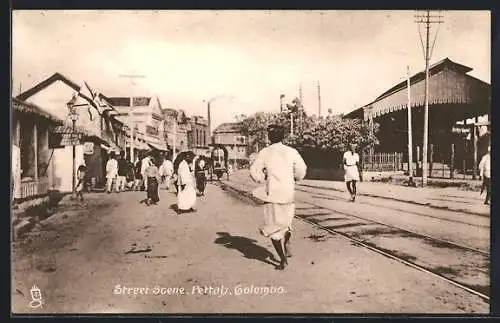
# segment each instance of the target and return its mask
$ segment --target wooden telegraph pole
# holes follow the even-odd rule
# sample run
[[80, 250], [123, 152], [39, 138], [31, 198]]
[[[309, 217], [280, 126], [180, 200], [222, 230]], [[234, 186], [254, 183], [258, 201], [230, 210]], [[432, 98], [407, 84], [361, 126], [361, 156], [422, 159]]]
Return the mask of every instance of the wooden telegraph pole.
[[428, 130], [429, 108], [429, 64], [430, 60], [437, 36], [437, 30], [433, 41], [432, 48], [430, 48], [429, 36], [431, 24], [438, 24], [442, 23], [442, 15], [437, 14], [431, 15], [430, 10], [427, 10], [425, 14], [415, 16], [417, 25], [424, 24], [426, 29], [425, 49], [423, 43], [422, 36], [419, 31], [422, 46], [424, 51], [425, 63], [425, 96], [424, 119], [423, 148], [422, 169], [422, 186], [427, 186], [428, 168], [427, 162], [428, 146]]
[[318, 79], [317, 83], [318, 99], [318, 117], [321, 117], [321, 98], [320, 83]]
[[[128, 116], [129, 122], [131, 139], [130, 142], [131, 142], [130, 147], [130, 160], [133, 164], [134, 163], [134, 159], [135, 139], [135, 130], [134, 109], [134, 95], [133, 92], [130, 98], [130, 107]], [[137, 84], [134, 81], [134, 79], [142, 78], [146, 77], [144, 75], [132, 74], [123, 74], [119, 76], [121, 77], [130, 79], [133, 86]]]
[[407, 80], [408, 102], [407, 106], [408, 122], [408, 164], [409, 180], [409, 184], [410, 186], [414, 186], [413, 177], [413, 159], [412, 136], [412, 121], [411, 100], [411, 96], [410, 89], [411, 85], [410, 78], [411, 78], [409, 65], [408, 67], [407, 65]]

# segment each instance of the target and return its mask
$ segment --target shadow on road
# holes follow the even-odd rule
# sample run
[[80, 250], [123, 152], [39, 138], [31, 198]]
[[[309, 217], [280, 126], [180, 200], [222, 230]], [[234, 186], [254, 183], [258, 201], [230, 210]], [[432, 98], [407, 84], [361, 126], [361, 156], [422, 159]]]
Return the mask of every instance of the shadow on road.
[[170, 207], [170, 209], [174, 210], [178, 215], [182, 214], [191, 213], [195, 213], [196, 211], [196, 210], [192, 208], [188, 210], [183, 210], [179, 209], [178, 205], [176, 204], [171, 204]]
[[219, 237], [213, 241], [217, 244], [222, 245], [229, 249], [234, 249], [239, 251], [245, 258], [250, 259], [257, 260], [271, 265], [276, 266], [276, 263], [271, 262], [273, 261], [277, 262], [273, 254], [265, 248], [255, 243], [258, 241], [240, 236], [233, 236], [226, 232], [217, 232]]

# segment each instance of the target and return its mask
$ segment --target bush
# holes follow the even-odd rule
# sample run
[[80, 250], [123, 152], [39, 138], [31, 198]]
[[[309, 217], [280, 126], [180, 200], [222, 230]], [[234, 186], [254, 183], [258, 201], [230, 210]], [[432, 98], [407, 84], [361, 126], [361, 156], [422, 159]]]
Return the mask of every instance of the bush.
[[47, 203], [47, 207], [49, 208], [53, 208], [57, 206], [62, 199], [64, 195], [61, 192], [57, 190], [51, 190], [53, 191], [49, 191], [48, 194], [49, 199]]

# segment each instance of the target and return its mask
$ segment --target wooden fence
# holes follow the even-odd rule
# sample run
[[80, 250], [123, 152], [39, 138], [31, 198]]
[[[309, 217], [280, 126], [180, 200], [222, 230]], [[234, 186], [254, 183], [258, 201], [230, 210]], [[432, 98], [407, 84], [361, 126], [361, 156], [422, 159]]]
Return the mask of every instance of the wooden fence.
[[42, 195], [47, 193], [49, 189], [49, 183], [48, 178], [41, 178], [37, 180], [31, 180], [23, 182], [21, 182], [21, 199], [29, 198], [30, 197]]
[[394, 172], [403, 170], [403, 153], [378, 153], [370, 154], [364, 153], [361, 158], [361, 167], [363, 171], [368, 172]]

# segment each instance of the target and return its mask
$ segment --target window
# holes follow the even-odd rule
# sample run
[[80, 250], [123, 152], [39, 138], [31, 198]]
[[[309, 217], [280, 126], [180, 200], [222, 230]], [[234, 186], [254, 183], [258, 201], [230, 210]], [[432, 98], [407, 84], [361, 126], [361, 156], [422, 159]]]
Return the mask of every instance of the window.
[[244, 144], [246, 143], [246, 139], [245, 136], [235, 136], [234, 138], [234, 142], [238, 144]]

